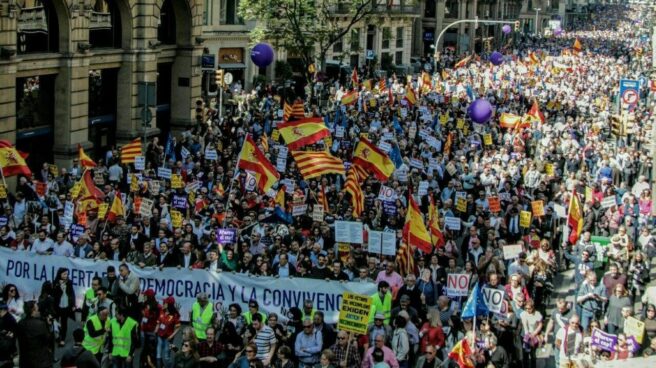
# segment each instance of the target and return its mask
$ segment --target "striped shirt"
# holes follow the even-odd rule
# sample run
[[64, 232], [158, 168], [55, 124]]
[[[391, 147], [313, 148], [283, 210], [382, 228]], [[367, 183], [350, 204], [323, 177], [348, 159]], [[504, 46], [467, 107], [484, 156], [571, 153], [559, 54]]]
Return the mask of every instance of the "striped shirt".
[[263, 325], [261, 329], [257, 333], [253, 340], [257, 347], [257, 353], [256, 357], [261, 360], [270, 359], [269, 353], [272, 347], [277, 341], [273, 329], [267, 325]]

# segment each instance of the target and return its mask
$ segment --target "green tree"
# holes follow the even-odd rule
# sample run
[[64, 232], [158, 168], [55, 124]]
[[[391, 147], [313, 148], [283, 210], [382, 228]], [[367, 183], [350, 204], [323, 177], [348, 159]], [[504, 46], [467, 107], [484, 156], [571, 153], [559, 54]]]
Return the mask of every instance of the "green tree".
[[259, 42], [264, 40], [272, 42], [275, 47], [284, 49], [300, 58], [304, 68], [304, 74], [308, 83], [313, 85], [313, 73], [309, 73], [309, 66], [317, 61], [321, 70], [325, 70], [326, 55], [333, 45], [343, 39], [355, 25], [368, 15], [377, 11], [383, 0], [355, 0], [348, 2], [337, 0], [241, 0], [239, 6], [239, 15], [246, 20], [257, 22], [257, 26], [251, 31], [251, 37], [254, 42]]

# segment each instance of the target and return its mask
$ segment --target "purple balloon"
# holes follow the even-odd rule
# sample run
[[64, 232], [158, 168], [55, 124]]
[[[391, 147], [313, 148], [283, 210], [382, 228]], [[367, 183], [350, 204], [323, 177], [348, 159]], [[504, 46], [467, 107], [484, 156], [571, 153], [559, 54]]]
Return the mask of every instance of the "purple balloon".
[[259, 43], [252, 48], [251, 55], [251, 59], [255, 65], [261, 68], [265, 68], [272, 63], [274, 57], [274, 53], [273, 49], [270, 44], [264, 43]]
[[510, 25], [507, 25], [507, 24], [502, 27], [502, 32], [507, 35], [508, 34], [510, 34], [512, 30]]
[[468, 109], [468, 113], [473, 122], [480, 124], [483, 124], [489, 121], [493, 114], [493, 108], [491, 104], [485, 99], [477, 99], [470, 105]]
[[501, 65], [503, 62], [503, 55], [499, 52], [495, 51], [490, 55], [489, 59], [492, 64], [496, 66]]
[[557, 36], [561, 36], [563, 32], [562, 28], [556, 28], [554, 31], [554, 35]]

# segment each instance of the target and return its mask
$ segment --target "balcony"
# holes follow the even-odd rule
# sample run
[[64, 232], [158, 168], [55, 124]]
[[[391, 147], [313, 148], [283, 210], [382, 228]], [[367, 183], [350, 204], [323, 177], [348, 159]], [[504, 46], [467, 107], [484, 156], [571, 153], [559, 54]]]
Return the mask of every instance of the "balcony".
[[[372, 4], [372, 14], [386, 14], [409, 15], [419, 15], [419, 6], [416, 4], [394, 4], [388, 5], [384, 3], [380, 3], [378, 4]], [[345, 15], [350, 13], [351, 9], [351, 5], [347, 3], [340, 3], [331, 7], [331, 12], [336, 15]]]
[[101, 12], [91, 11], [91, 15], [89, 23], [89, 28], [93, 30], [108, 29], [112, 29], [112, 21], [110, 12]]
[[18, 19], [18, 32], [23, 33], [48, 33], [48, 27], [45, 9], [43, 6], [36, 6], [38, 7], [23, 8], [21, 9], [19, 18]]

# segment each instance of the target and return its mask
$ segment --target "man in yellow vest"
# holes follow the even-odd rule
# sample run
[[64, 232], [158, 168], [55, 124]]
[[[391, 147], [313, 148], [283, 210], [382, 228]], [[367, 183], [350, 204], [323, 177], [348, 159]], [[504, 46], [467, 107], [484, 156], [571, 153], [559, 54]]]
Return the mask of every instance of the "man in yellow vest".
[[90, 312], [97, 300], [96, 294], [98, 290], [101, 286], [102, 281], [100, 277], [96, 276], [92, 280], [91, 287], [85, 292], [84, 297], [84, 301], [82, 307], [82, 321], [87, 321], [87, 319], [91, 313]]
[[250, 300], [249, 303], [248, 307], [248, 311], [243, 313], [242, 315], [246, 325], [251, 325], [253, 320], [253, 316], [256, 314], [261, 314], [263, 323], [266, 323], [267, 319], [267, 317], [265, 313], [259, 311], [259, 303], [255, 300]]
[[384, 281], [380, 281], [378, 285], [378, 292], [372, 295], [372, 302], [371, 309], [369, 315], [369, 322], [370, 324], [374, 322], [374, 318], [377, 313], [381, 313], [385, 316], [384, 323], [389, 325], [390, 320], [392, 300], [392, 296], [389, 290], [389, 286], [388, 282]]
[[197, 301], [192, 305], [192, 309], [190, 313], [190, 319], [196, 338], [201, 341], [206, 340], [206, 331], [208, 327], [213, 326], [213, 324], [215, 317], [213, 304], [208, 301], [208, 294], [200, 292], [197, 296]]
[[106, 307], [102, 306], [98, 309], [98, 313], [90, 317], [84, 326], [84, 339], [82, 343], [82, 347], [92, 353], [96, 358], [100, 365], [102, 357], [107, 333], [110, 328], [109, 317], [109, 311]]
[[306, 299], [304, 302], [302, 313], [302, 321], [306, 319], [314, 320], [314, 316], [316, 311], [317, 310], [313, 308], [313, 301], [310, 299]]
[[139, 325], [135, 320], [128, 316], [127, 311], [121, 308], [117, 313], [116, 317], [110, 320], [110, 329], [108, 337], [109, 360], [113, 363], [113, 368], [131, 368], [134, 353], [139, 344]]

